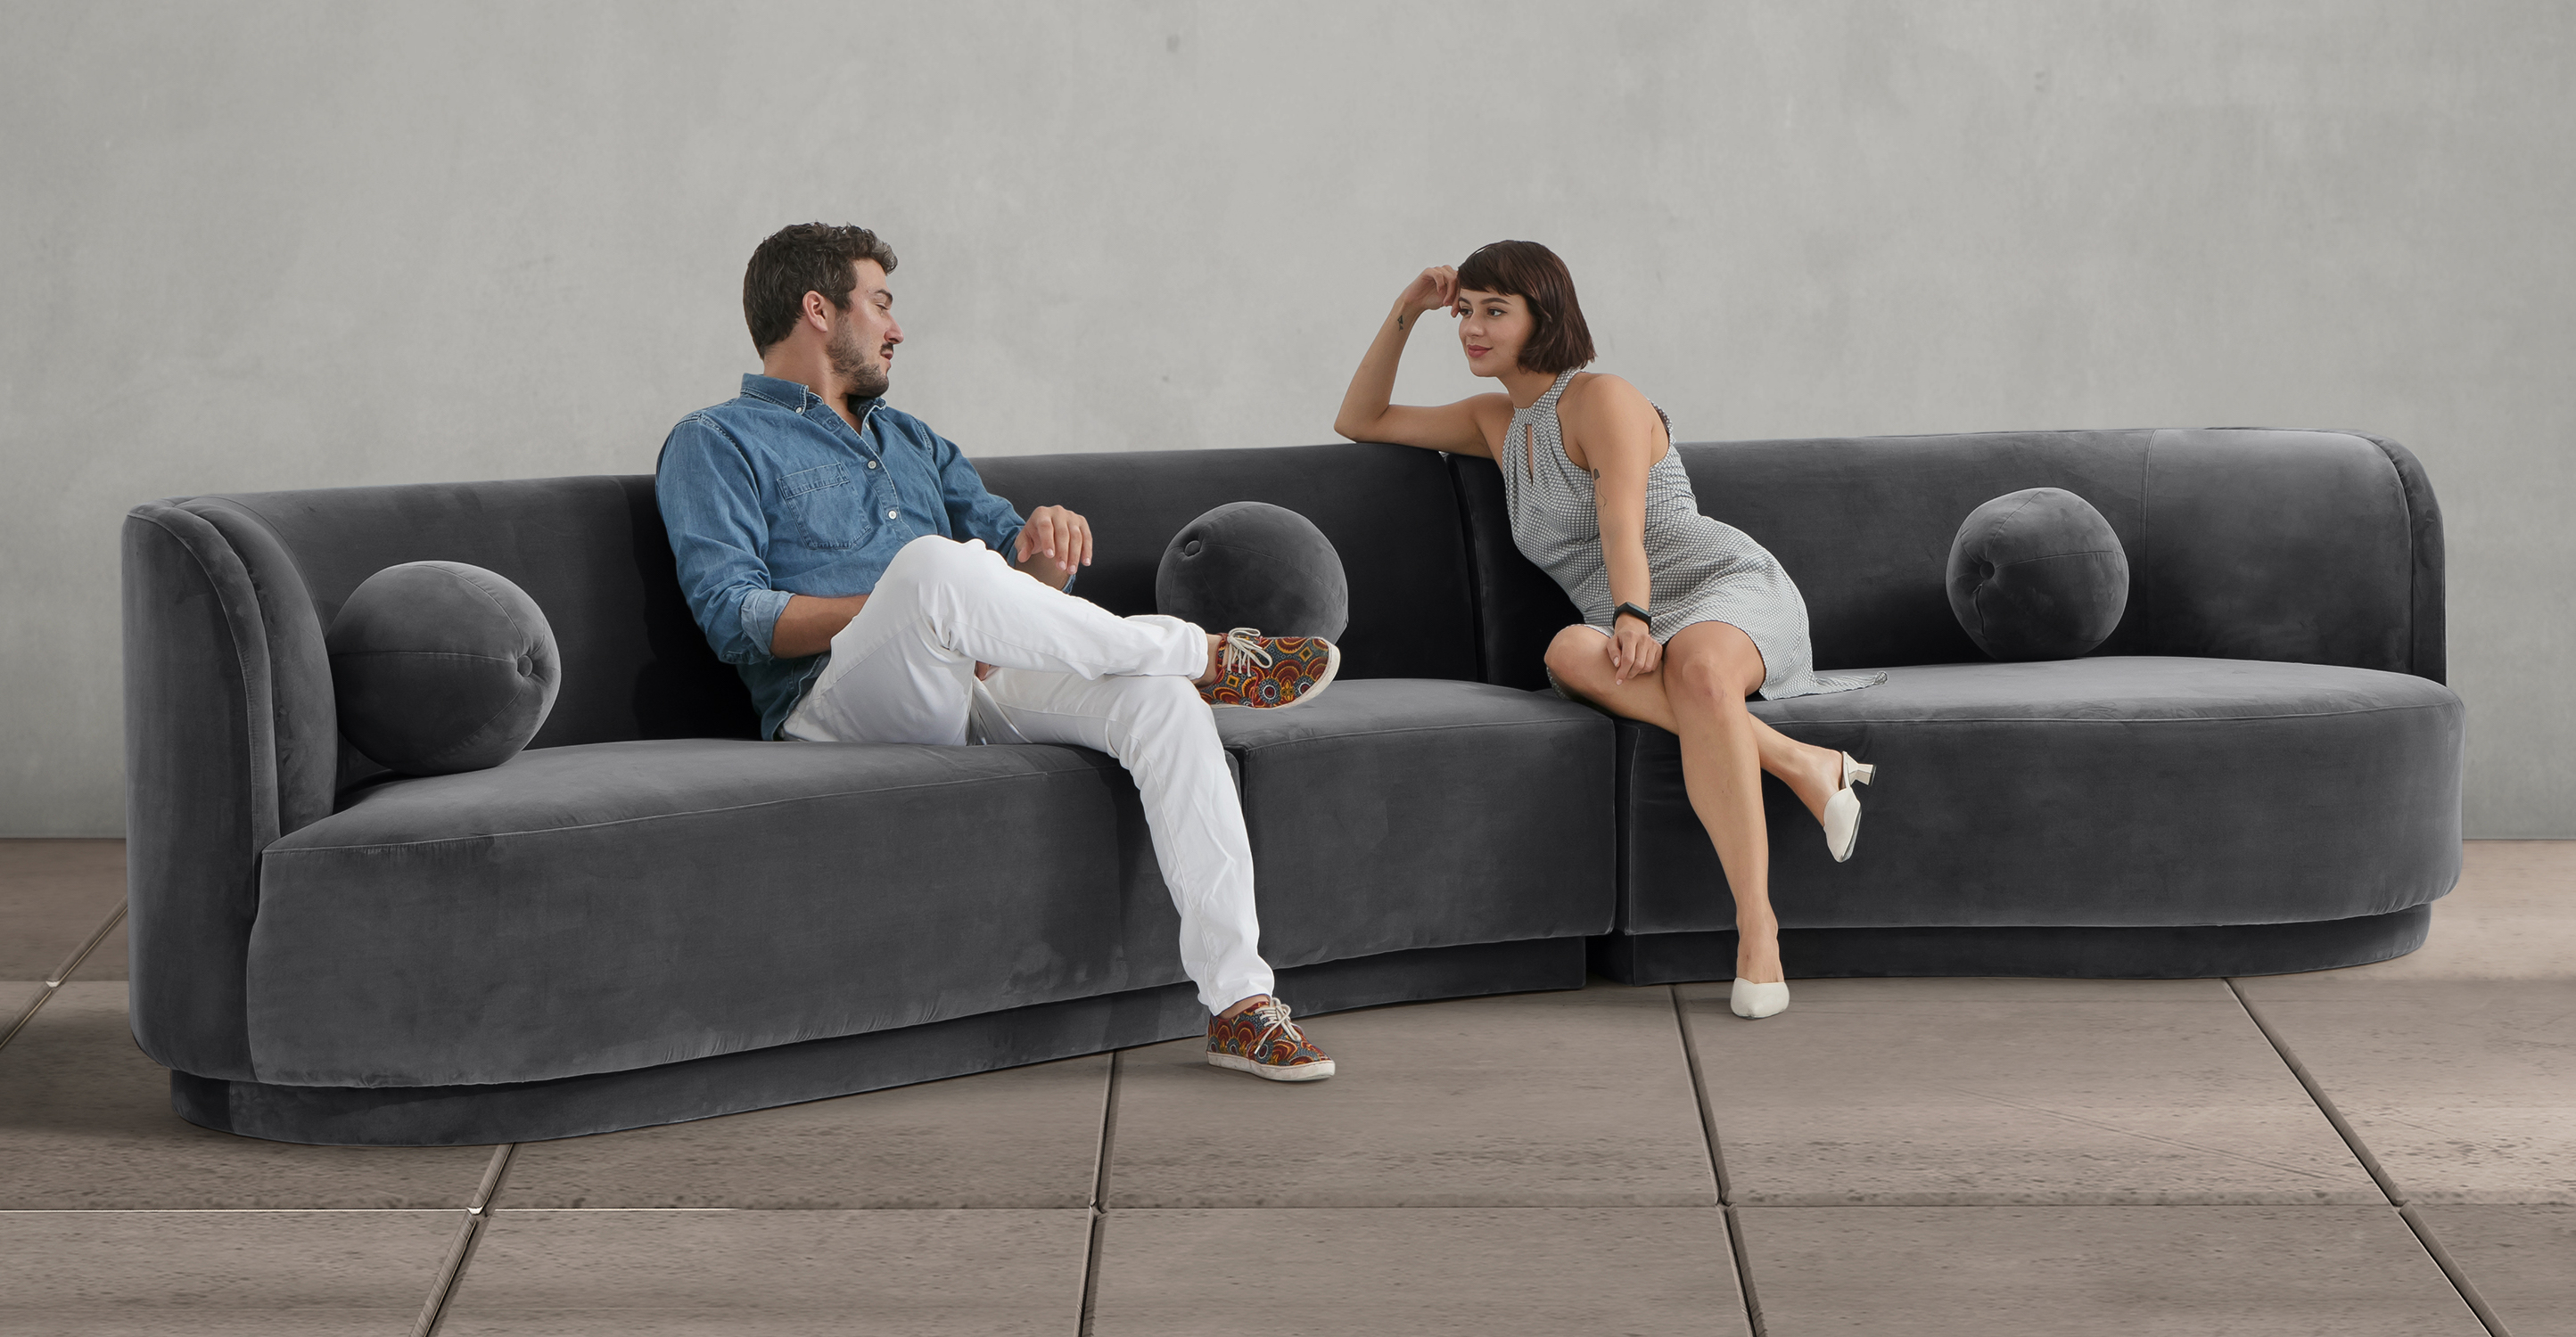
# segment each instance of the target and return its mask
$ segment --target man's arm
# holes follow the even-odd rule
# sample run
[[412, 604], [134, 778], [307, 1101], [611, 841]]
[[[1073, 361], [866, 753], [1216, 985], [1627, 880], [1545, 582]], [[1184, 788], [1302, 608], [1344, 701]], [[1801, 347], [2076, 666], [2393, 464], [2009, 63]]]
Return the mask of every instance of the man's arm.
[[853, 619], [871, 596], [826, 597], [791, 594], [775, 621], [771, 635], [771, 655], [780, 659], [800, 658], [829, 650], [832, 638]]
[[1068, 590], [1078, 569], [1092, 560], [1092, 538], [1087, 519], [1060, 506], [1039, 506], [1024, 521], [1008, 501], [989, 492], [960, 447], [925, 428], [953, 533], [963, 538], [979, 538], [1021, 570], [1053, 588]]
[[782, 656], [773, 651], [773, 630], [796, 597], [772, 587], [764, 553], [768, 535], [756, 477], [740, 446], [710, 421], [694, 416], [682, 420], [665, 440], [657, 467], [656, 498], [674, 555], [683, 595], [715, 654], [726, 663], [748, 664]]

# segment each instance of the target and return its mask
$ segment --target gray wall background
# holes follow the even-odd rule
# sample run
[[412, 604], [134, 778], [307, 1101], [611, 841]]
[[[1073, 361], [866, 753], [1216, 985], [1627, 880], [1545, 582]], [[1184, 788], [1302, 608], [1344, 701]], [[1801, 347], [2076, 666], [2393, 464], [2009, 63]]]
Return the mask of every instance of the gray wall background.
[[[753, 369], [737, 287], [749, 247], [785, 221], [863, 221], [894, 241], [907, 345], [893, 397], [978, 454], [1288, 444], [1326, 440], [1341, 387], [1389, 299], [1411, 273], [1501, 236], [1543, 239], [1570, 259], [1608, 368], [1648, 388], [1692, 439], [2090, 426], [2261, 425], [2357, 428], [2408, 442], [2426, 461], [2449, 518], [2452, 679], [2471, 710], [2467, 827], [2480, 836], [2576, 836], [2571, 418], [2575, 416], [2575, 9], [2557, 2], [2154, 0], [2145, 3], [1311, 4], [578, 5], [8, 4], [0, 8], [0, 509], [0, 835], [110, 835], [122, 830], [116, 527], [135, 501], [205, 491], [648, 470], [667, 426]], [[1440, 328], [1417, 340], [1400, 395], [1438, 402], [1479, 389]]]

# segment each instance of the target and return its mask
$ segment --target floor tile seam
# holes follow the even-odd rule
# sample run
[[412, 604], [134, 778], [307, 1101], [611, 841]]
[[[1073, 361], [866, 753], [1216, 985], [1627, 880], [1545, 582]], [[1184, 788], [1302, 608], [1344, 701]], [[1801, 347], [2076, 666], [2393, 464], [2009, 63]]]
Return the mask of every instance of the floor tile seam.
[[1124, 1050], [1112, 1050], [1105, 1079], [1099, 1142], [1092, 1195], [1087, 1207], [1086, 1244], [1083, 1281], [1076, 1314], [1078, 1337], [1090, 1337], [1094, 1330], [1109, 1197]]
[[357, 1215], [362, 1214], [415, 1216], [466, 1211], [462, 1206], [401, 1208], [265, 1207], [221, 1208], [145, 1207], [59, 1208], [0, 1208], [0, 1218], [42, 1215], [101, 1217], [120, 1215], [164, 1215], [244, 1216], [265, 1214], [284, 1215]]
[[2240, 1008], [2271, 1047], [2370, 1178], [2377, 1184], [2390, 1206], [2402, 1207], [2407, 1201], [2404, 1192], [2351, 1125], [2319, 1081], [2270, 1022], [2258, 1004], [2230, 977], [2226, 981]]
[[1708, 1094], [1688, 1005], [1677, 985], [1666, 985], [1666, 989], [1672, 1001], [1677, 1031], [1702, 1128], [1704, 1148], [1708, 1156], [1719, 1205], [1726, 1206], [1732, 1203], [1732, 1186], [1723, 1157], [1712, 1100]]
[[519, 1144], [497, 1144], [463, 1211], [465, 1217], [443, 1260], [412, 1329], [413, 1337], [434, 1337], [453, 1305], [481, 1241], [497, 1214], [497, 1205]]
[[2248, 1016], [2287, 1065], [2321, 1112], [2387, 1197], [2389, 1205], [2414, 1236], [2419, 1245], [2491, 1337], [2512, 1337], [2477, 1287], [2453, 1259], [2428, 1222], [2415, 1212], [2401, 1189], [2343, 1115], [2322, 1084], [2275, 1029], [2234, 977], [2226, 981]]
[[36, 983], [36, 990], [4, 1031], [0, 1029], [0, 1050], [4, 1048], [31, 1024], [36, 1015], [73, 975], [93, 951], [110, 936], [127, 914], [127, 901], [121, 895], [117, 903], [85, 941], [73, 950], [51, 974]]
[[2409, 1204], [2398, 1204], [2394, 1209], [2400, 1220], [2413, 1234], [2422, 1249], [2458, 1292], [2460, 1297], [2492, 1337], [2511, 1337], [2511, 1333], [2475, 1284], [2443, 1244], [2431, 1225]]

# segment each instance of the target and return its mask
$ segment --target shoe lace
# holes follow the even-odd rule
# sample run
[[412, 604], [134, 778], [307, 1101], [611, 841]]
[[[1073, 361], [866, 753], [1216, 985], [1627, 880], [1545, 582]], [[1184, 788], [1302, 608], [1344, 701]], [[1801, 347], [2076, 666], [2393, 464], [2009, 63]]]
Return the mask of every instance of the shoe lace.
[[1268, 667], [1274, 662], [1274, 656], [1257, 629], [1249, 627], [1237, 627], [1226, 632], [1221, 648], [1220, 669], [1226, 672], [1241, 672], [1248, 666]]
[[1290, 1009], [1285, 1003], [1274, 998], [1254, 1006], [1251, 1012], [1258, 1027], [1255, 1039], [1255, 1048], [1265, 1045], [1274, 1032], [1284, 1035], [1293, 1045], [1302, 1048], [1306, 1043], [1301, 1031], [1290, 1018]]

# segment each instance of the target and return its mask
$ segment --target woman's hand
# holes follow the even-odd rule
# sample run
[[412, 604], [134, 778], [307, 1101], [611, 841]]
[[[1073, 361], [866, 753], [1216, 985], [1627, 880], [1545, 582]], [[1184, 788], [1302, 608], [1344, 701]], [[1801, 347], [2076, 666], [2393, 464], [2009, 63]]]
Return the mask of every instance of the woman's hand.
[[1397, 304], [1400, 312], [1411, 313], [1451, 308], [1454, 304], [1457, 287], [1457, 274], [1454, 267], [1442, 265], [1427, 268], [1410, 283], [1400, 296]]
[[1616, 619], [1609, 649], [1614, 669], [1614, 684], [1622, 684], [1629, 679], [1654, 672], [1660, 664], [1661, 648], [1646, 624], [1631, 616], [1621, 616]]

